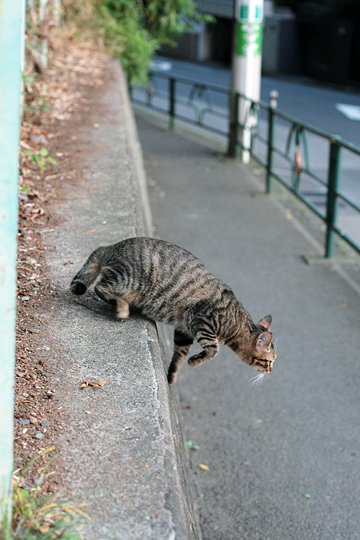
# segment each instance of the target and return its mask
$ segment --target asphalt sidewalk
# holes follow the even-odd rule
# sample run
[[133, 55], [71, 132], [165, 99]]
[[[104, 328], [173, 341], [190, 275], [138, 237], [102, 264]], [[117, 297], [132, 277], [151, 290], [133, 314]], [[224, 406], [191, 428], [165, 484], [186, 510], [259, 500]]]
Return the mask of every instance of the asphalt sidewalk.
[[[69, 151], [75, 153], [78, 181], [63, 188], [62, 201], [57, 209], [58, 227], [44, 231], [50, 281], [57, 297], [44, 310], [43, 317], [50, 339], [45, 345], [51, 352], [50, 364], [54, 389], [65, 422], [57, 445], [64, 462], [66, 486], [76, 499], [87, 504], [87, 511], [91, 518], [83, 526], [83, 537], [87, 540], [150, 540], [197, 539], [199, 534], [188, 481], [186, 456], [175, 403], [169, 392], [164, 363], [168, 359], [157, 329], [151, 322], [135, 317], [123, 323], [116, 321], [113, 312], [92, 293], [76, 299], [68, 290], [72, 277], [96, 247], [117, 242], [128, 237], [151, 234], [151, 220], [141, 152], [127, 92], [126, 82], [117, 62], [109, 61], [105, 76], [106, 83], [89, 105], [89, 111], [69, 143]], [[101, 389], [80, 389], [80, 383], [87, 380], [106, 381]]]
[[[149, 192], [156, 235], [183, 246], [199, 256], [214, 274], [231, 286], [256, 321], [270, 312], [273, 317], [273, 329], [278, 355], [272, 374], [266, 377], [260, 386], [251, 386], [254, 370], [237, 359], [230, 349], [223, 346], [215, 359], [195, 369], [185, 365], [179, 375], [176, 388], [181, 398], [182, 424], [186, 438], [197, 444], [200, 449], [191, 453], [192, 479], [196, 487], [203, 538], [207, 540], [286, 540], [347, 540], [359, 537], [360, 524], [357, 503], [360, 499], [359, 431], [359, 385], [360, 259], [354, 257], [352, 265], [306, 264], [303, 257], [320, 256], [323, 225], [285, 192], [276, 190], [272, 196], [264, 195], [264, 172], [256, 165], [244, 166], [240, 161], [226, 158], [215, 145], [206, 144], [201, 136], [184, 132], [184, 127], [176, 123], [175, 131], [169, 131], [165, 122], [149, 121], [148, 113], [137, 111], [136, 118], [150, 187]], [[209, 466], [208, 472], [199, 472], [199, 462]]]

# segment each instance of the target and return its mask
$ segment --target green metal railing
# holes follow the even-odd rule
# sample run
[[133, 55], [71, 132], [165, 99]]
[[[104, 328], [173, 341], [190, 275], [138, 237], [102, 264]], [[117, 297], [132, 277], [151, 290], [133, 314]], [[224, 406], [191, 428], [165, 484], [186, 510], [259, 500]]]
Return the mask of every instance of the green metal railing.
[[[229, 91], [225, 88], [214, 85], [207, 85], [184, 78], [170, 76], [166, 74], [150, 72], [147, 87], [131, 87], [131, 94], [133, 102], [144, 105], [156, 111], [168, 116], [170, 129], [174, 126], [175, 119], [194, 125], [202, 127], [209, 131], [226, 137], [228, 129], [228, 111]], [[221, 107], [215, 105], [215, 99], [220, 100]]]
[[[331, 135], [277, 110], [277, 92], [270, 93], [270, 103], [256, 102], [240, 94], [231, 95], [227, 88], [157, 72], [150, 72], [148, 86], [131, 88], [132, 102], [144, 105], [169, 117], [169, 127], [173, 128], [176, 120], [191, 124], [226, 138], [228, 142], [228, 152], [230, 156], [235, 156], [243, 149], [241, 133], [250, 124], [251, 136], [250, 153], [252, 158], [265, 169], [265, 190], [268, 195], [272, 192], [274, 179], [279, 182], [288, 189], [319, 217], [324, 221], [326, 226], [324, 253], [325, 258], [332, 258], [335, 252], [336, 238], [340, 237], [356, 251], [360, 254], [360, 244], [356, 237], [360, 240], [360, 206], [353, 195], [346, 192], [343, 185], [345, 175], [343, 161], [347, 163], [347, 172], [352, 168], [353, 182], [359, 182], [360, 164], [360, 149], [336, 136]], [[339, 223], [339, 214], [342, 221], [347, 223], [347, 231]], [[357, 189], [360, 198], [360, 185]], [[240, 111], [243, 116], [239, 121]]]
[[[326, 225], [325, 242], [325, 258], [334, 256], [336, 235], [340, 236], [346, 242], [356, 251], [360, 253], [360, 245], [352, 236], [341, 228], [338, 222], [339, 210], [341, 206], [353, 215], [353, 220], [360, 236], [360, 205], [341, 189], [342, 172], [342, 156], [345, 151], [352, 155], [353, 167], [357, 182], [360, 171], [360, 149], [336, 136], [330, 135], [277, 110], [277, 96], [270, 96], [270, 104], [255, 102], [239, 94], [236, 99], [245, 101], [248, 105], [249, 114], [256, 114], [258, 118], [252, 137], [251, 154], [254, 160], [266, 169], [265, 189], [268, 194], [272, 193], [273, 179], [277, 180], [294, 194], [319, 217], [324, 220]], [[322, 149], [321, 163], [322, 175], [312, 166], [311, 149], [314, 156], [318, 150], [319, 144]], [[265, 136], [258, 130], [261, 112], [266, 116], [267, 132]], [[318, 189], [314, 192], [310, 192], [300, 189], [305, 178], [309, 179], [312, 185]], [[266, 158], [264, 159], [256, 146], [257, 141], [261, 143], [266, 147]], [[323, 212], [314, 199], [321, 195], [324, 208]], [[284, 137], [276, 136], [276, 131], [280, 121]], [[287, 164], [287, 172], [278, 162], [278, 166], [274, 163], [276, 158]], [[243, 124], [239, 124], [239, 129], [243, 129], [246, 119]]]

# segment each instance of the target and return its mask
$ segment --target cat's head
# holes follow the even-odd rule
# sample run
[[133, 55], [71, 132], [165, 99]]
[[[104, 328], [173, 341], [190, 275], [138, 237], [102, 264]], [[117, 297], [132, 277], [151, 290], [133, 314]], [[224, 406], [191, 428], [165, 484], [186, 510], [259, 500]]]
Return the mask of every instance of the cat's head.
[[272, 320], [271, 315], [267, 315], [260, 320], [256, 326], [256, 330], [251, 335], [245, 351], [242, 351], [242, 359], [247, 363], [255, 367], [260, 372], [265, 373], [269, 373], [273, 370], [273, 365], [277, 356], [272, 340], [271, 326]]

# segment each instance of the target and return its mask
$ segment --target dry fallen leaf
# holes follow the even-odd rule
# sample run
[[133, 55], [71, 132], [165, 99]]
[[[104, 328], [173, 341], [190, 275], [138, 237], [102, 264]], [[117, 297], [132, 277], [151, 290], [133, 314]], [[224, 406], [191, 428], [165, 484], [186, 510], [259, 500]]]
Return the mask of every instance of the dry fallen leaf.
[[82, 389], [90, 387], [95, 388], [101, 388], [108, 382], [104, 380], [86, 380], [80, 384], [80, 388]]
[[199, 465], [198, 463], [198, 468], [203, 471], [208, 472], [210, 471], [210, 469], [208, 465], [200, 463]]

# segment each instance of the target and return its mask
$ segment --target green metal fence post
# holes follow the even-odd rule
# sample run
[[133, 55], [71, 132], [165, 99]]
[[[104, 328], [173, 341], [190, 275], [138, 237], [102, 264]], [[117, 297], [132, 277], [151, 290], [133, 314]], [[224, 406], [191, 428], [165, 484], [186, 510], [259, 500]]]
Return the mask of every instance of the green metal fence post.
[[272, 182], [273, 160], [274, 132], [275, 134], [275, 120], [276, 110], [278, 102], [278, 92], [274, 89], [270, 94], [270, 105], [268, 111], [268, 140], [267, 151], [266, 174], [266, 193], [269, 194], [272, 192]]
[[228, 140], [228, 150], [227, 155], [230, 157], [237, 157], [239, 154], [239, 95], [236, 91], [231, 94], [230, 111], [229, 127]]
[[153, 85], [153, 76], [151, 72], [149, 73], [148, 74], [148, 80], [146, 88], [147, 106], [150, 107], [152, 106], [152, 102], [154, 90]]
[[339, 139], [332, 139], [330, 142], [329, 163], [328, 168], [328, 184], [327, 201], [326, 224], [325, 256], [325, 257], [330, 258], [333, 256], [335, 247], [335, 232], [334, 228], [337, 222], [338, 204], [337, 200], [340, 180], [341, 154], [341, 147]]
[[133, 87], [130, 81], [128, 79], [127, 83], [127, 87], [128, 91], [129, 99], [132, 100], [133, 91]]
[[169, 77], [169, 128], [172, 129], [174, 128], [175, 117], [176, 113], [176, 82], [175, 78], [171, 77], [170, 79]]
[[16, 283], [17, 224], [18, 210], [18, 188], [19, 142], [21, 95], [21, 71], [24, 36], [24, 0], [0, 0], [0, 164], [0, 336], [1, 352], [0, 375], [0, 496], [0, 523], [6, 528], [10, 521], [11, 505], [11, 482], [13, 466], [13, 425], [15, 342]]

